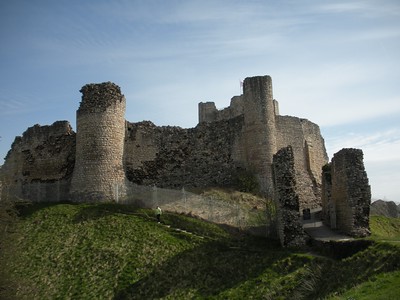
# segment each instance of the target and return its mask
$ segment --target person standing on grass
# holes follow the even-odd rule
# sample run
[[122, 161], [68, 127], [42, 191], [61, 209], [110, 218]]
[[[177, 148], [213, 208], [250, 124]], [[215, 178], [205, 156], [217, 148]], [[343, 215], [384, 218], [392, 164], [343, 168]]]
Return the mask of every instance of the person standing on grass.
[[158, 206], [157, 207], [155, 212], [156, 214], [157, 222], [160, 223], [160, 220], [162, 212], [161, 208]]

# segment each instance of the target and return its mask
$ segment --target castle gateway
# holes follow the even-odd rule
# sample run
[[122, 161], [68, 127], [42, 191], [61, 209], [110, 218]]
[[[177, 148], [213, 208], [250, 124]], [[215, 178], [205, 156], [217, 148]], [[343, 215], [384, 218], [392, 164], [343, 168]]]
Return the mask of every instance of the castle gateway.
[[213, 102], [199, 103], [199, 124], [194, 128], [184, 129], [179, 127], [157, 126], [148, 121], [133, 123], [125, 121], [125, 99], [118, 86], [110, 82], [86, 85], [81, 89], [82, 99], [77, 114], [77, 133], [73, 132], [68, 121], [58, 121], [49, 126], [36, 125], [27, 129], [22, 136], [15, 139], [1, 169], [2, 194], [32, 201], [65, 201], [63, 200], [102, 202], [115, 200], [115, 187], [119, 186], [123, 192], [123, 185], [130, 182], [142, 185], [154, 185], [171, 188], [233, 186], [238, 175], [244, 172], [253, 175], [264, 195], [273, 196], [272, 160], [275, 153], [280, 149], [289, 145], [293, 148], [294, 165], [300, 208], [321, 206], [321, 169], [328, 161], [325, 146], [318, 125], [297, 117], [279, 115], [278, 102], [273, 99], [271, 76], [258, 76], [244, 79], [243, 94], [232, 98], [230, 106], [222, 110], [217, 110]]

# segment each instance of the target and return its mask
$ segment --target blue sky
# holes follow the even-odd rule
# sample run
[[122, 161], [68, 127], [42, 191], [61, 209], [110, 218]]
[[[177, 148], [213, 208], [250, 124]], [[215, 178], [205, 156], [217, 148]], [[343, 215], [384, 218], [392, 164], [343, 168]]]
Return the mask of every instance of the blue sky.
[[361, 148], [364, 153], [364, 161], [372, 189], [373, 197], [400, 202], [400, 40], [400, 4], [399, 0], [327, 1], [298, 0], [294, 1], [240, 1], [216, 0], [184, 1], [72, 0], [64, 1], [0, 0], [0, 165], [15, 137], [34, 124], [47, 125], [57, 120], [69, 120], [75, 130], [75, 113], [81, 99], [80, 89], [84, 84], [111, 81], [119, 85], [127, 100], [126, 120], [133, 122], [150, 120], [157, 125], [175, 125], [187, 128], [196, 126], [198, 119], [197, 104], [202, 101], [214, 101], [218, 108], [228, 107], [231, 97], [241, 94], [239, 81], [247, 77], [269, 74], [273, 79], [274, 97], [280, 102], [280, 114], [306, 118], [320, 125], [329, 156], [345, 147]]

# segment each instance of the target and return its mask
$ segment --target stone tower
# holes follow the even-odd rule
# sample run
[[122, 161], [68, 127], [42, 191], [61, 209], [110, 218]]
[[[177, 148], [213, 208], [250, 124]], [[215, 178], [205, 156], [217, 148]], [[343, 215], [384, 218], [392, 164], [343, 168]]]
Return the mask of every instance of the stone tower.
[[242, 149], [247, 165], [254, 170], [258, 177], [260, 184], [261, 191], [268, 195], [271, 195], [271, 189], [273, 185], [272, 174], [271, 172], [273, 155], [277, 152], [276, 139], [276, 130], [275, 107], [272, 90], [272, 80], [270, 76], [255, 76], [257, 77], [246, 78], [243, 85], [244, 111], [244, 139]]
[[125, 110], [126, 106], [125, 97], [121, 94], [120, 87], [110, 82], [98, 84], [88, 84], [82, 87], [80, 91], [82, 94], [82, 99], [77, 114], [76, 155], [75, 166], [72, 179], [70, 192], [71, 200], [79, 202], [88, 202], [86, 201], [99, 202], [117, 200], [117, 194], [124, 190], [123, 186], [125, 181], [125, 174], [123, 166], [123, 155], [125, 132]]

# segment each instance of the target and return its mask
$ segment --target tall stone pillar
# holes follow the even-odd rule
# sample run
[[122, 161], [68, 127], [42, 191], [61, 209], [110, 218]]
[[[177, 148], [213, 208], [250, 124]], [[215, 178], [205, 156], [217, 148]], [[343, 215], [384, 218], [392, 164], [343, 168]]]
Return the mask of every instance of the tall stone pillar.
[[363, 237], [370, 234], [369, 223], [369, 213], [371, 201], [371, 191], [366, 171], [364, 167], [362, 149], [345, 148], [333, 155], [332, 162], [332, 184], [331, 197], [336, 215], [336, 225], [338, 230], [349, 235], [357, 237]]
[[293, 149], [289, 146], [281, 149], [273, 156], [273, 164], [274, 186], [275, 191], [274, 200], [277, 206], [277, 226], [278, 236], [283, 247], [303, 247], [306, 242], [306, 236], [300, 219], [299, 204], [299, 198], [296, 189], [296, 177], [295, 175]]
[[271, 169], [273, 155], [277, 152], [276, 139], [275, 108], [272, 90], [272, 80], [270, 76], [258, 76], [244, 79], [243, 91], [244, 103], [244, 150], [246, 162], [249, 168], [256, 173], [262, 193], [268, 196], [272, 196], [273, 183]]
[[116, 200], [120, 195], [116, 195], [124, 190], [125, 175], [123, 167], [123, 155], [125, 132], [125, 112], [126, 104], [125, 99], [118, 86], [110, 82], [98, 84], [86, 84], [80, 91], [82, 94], [82, 99], [77, 114], [76, 158], [70, 190], [71, 200], [79, 202], [103, 202]]

